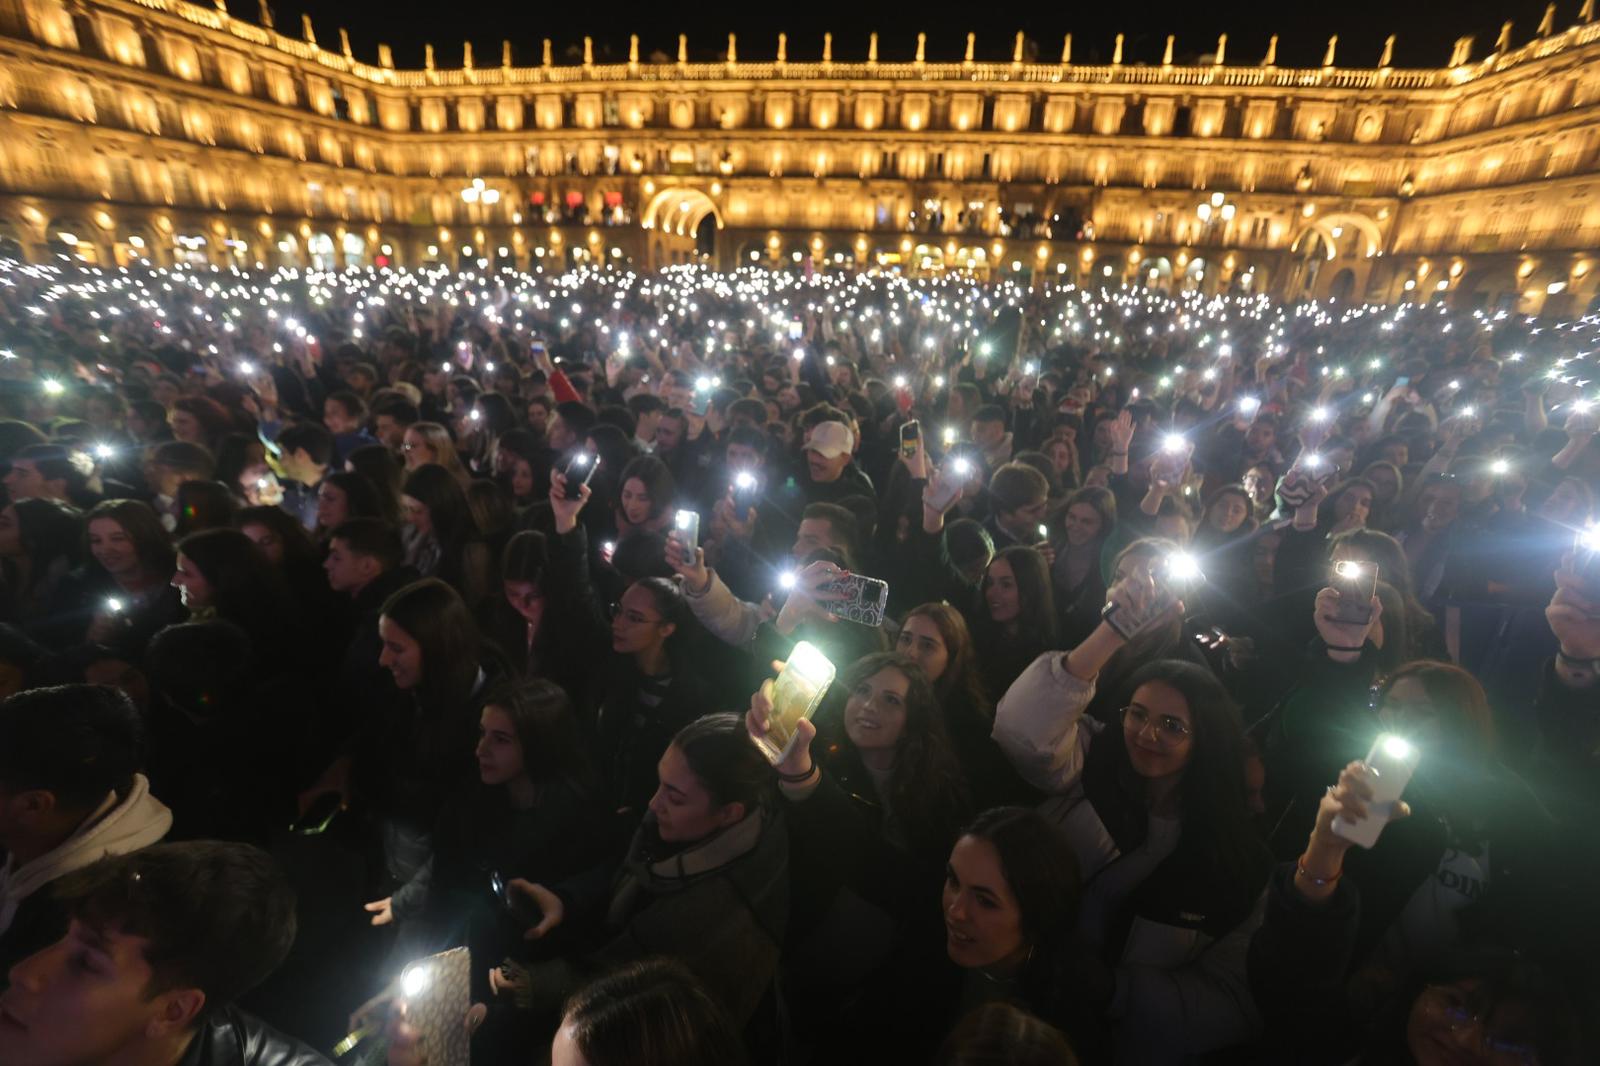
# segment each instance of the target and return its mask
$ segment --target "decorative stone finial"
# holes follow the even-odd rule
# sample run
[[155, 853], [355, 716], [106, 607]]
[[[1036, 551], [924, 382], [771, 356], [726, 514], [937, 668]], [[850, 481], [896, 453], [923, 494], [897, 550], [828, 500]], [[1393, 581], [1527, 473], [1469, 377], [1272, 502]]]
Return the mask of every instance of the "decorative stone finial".
[[778, 44], [777, 61], [780, 65], [786, 63], [787, 59], [787, 34], [780, 32], [778, 36]]
[[585, 36], [583, 46], [583, 67], [588, 68], [593, 67], [593, 42], [592, 37]]
[[1553, 2], [1548, 4], [1537, 30], [1537, 36], [1542, 37], [1549, 36], [1553, 31], [1557, 5]]
[[737, 53], [736, 34], [729, 33], [728, 38], [727, 63], [731, 66], [737, 63]]
[[430, 71], [435, 70], [434, 49], [432, 43], [425, 43], [425, 49], [424, 60], [425, 70]]
[[472, 46], [470, 41], [464, 41], [463, 58], [463, 70], [472, 70], [474, 66]]
[[869, 46], [868, 63], [875, 65], [878, 61], [878, 34], [875, 32], [869, 36]]
[[1175, 35], [1167, 35], [1162, 63], [1165, 66], [1171, 66], [1173, 58]]
[[1061, 60], [1061, 65], [1070, 65], [1072, 52], [1072, 33], [1067, 33], [1064, 38], [1063, 50]]
[[1330, 37], [1323, 61], [1323, 67], [1334, 67], [1336, 48], [1338, 38], [1337, 34]]
[[274, 29], [275, 25], [275, 20], [273, 11], [268, 0], [258, 0], [259, 16], [260, 21], [263, 27], [269, 29]]
[[1511, 50], [1511, 36], [1513, 25], [1512, 20], [1506, 20], [1502, 26], [1495, 47], [1496, 52], [1502, 54]]
[[1393, 50], [1396, 39], [1395, 35], [1391, 34], [1386, 38], [1378, 65], [1380, 69], [1389, 68], [1392, 64]]
[[630, 35], [629, 54], [629, 63], [630, 67], [637, 67], [639, 60], [639, 39], [637, 34]]
[[974, 62], [975, 48], [975, 33], [969, 32], [966, 38], [966, 46], [964, 58], [964, 63], [971, 66]]
[[378, 56], [380, 68], [394, 70], [394, 64], [392, 50], [388, 44], [380, 43], [378, 46]]
[[340, 27], [338, 31], [340, 42], [342, 55], [347, 59], [353, 59], [353, 53], [347, 29]]
[[553, 64], [553, 48], [551, 39], [545, 38], [542, 42], [542, 66], [549, 69]]
[[831, 32], [825, 32], [824, 36], [823, 55], [823, 61], [824, 65], [831, 65], [832, 61], [832, 36]]
[[1112, 65], [1121, 65], [1123, 60], [1124, 42], [1124, 34], [1118, 33], [1115, 39], [1114, 51], [1112, 61]]
[[1219, 35], [1214, 61], [1215, 65], [1220, 66], [1225, 64], [1226, 49], [1228, 37], [1226, 33]]
[[1276, 63], [1276, 54], [1279, 36], [1275, 34], [1270, 37], [1268, 49], [1262, 65], [1265, 67], [1273, 67]]
[[310, 14], [302, 14], [302, 27], [304, 40], [311, 45], [316, 46], [316, 39]]
[[1023, 61], [1025, 45], [1025, 36], [1023, 31], [1018, 31], [1015, 38], [1013, 57], [1013, 64], [1020, 66]]
[[921, 65], [925, 63], [925, 57], [926, 33], [919, 33], [917, 36], [917, 46], [915, 58], [915, 63]]
[[687, 38], [685, 34], [680, 34], [678, 40], [678, 46], [677, 61], [680, 67], [687, 65]]
[[1469, 63], [1473, 45], [1475, 41], [1475, 36], [1467, 35], [1456, 40], [1449, 66], [1454, 67]]

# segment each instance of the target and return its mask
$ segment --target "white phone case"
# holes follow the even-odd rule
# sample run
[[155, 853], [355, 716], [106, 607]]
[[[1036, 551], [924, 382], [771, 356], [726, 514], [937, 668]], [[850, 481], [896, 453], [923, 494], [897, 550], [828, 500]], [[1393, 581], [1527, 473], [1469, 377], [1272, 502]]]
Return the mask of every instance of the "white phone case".
[[1334, 833], [1364, 848], [1370, 848], [1374, 846], [1416, 768], [1421, 754], [1413, 745], [1394, 735], [1380, 735], [1364, 761], [1373, 798], [1367, 805], [1369, 813], [1366, 818], [1352, 822], [1339, 815], [1335, 816], [1331, 826]]

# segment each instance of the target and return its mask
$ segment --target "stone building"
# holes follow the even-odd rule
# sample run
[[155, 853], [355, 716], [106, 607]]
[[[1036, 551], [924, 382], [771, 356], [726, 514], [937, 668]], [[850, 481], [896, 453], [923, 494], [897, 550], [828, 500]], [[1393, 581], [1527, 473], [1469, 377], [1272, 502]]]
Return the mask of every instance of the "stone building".
[[1510, 25], [1481, 59], [1466, 38], [1442, 68], [1393, 68], [1390, 44], [1373, 67], [1341, 66], [1335, 38], [1317, 69], [1278, 67], [1275, 54], [1242, 58], [1222, 40], [1196, 65], [1154, 64], [1123, 63], [1120, 38], [1111, 64], [1074, 63], [1069, 35], [1056, 62], [1018, 35], [1012, 62], [961, 61], [928, 63], [921, 34], [911, 59], [880, 57], [876, 34], [866, 62], [834, 62], [831, 36], [812, 57], [742, 55], [731, 36], [718, 63], [659, 56], [598, 65], [586, 40], [582, 61], [556, 65], [549, 40], [537, 67], [463, 52], [419, 70], [397, 70], [386, 46], [372, 65], [354, 57], [342, 30], [336, 50], [319, 45], [309, 17], [297, 37], [278, 31], [264, 1], [256, 22], [182, 0], [0, 0], [0, 255], [80, 257], [93, 263], [514, 266], [523, 269], [602, 261], [648, 267], [690, 260], [830, 269], [951, 270], [1358, 300], [1428, 299], [1560, 313], [1591, 306], [1600, 241], [1600, 27], [1587, 0], [1573, 25], [1557, 27], [1553, 6], [1531, 40], [1513, 44]]

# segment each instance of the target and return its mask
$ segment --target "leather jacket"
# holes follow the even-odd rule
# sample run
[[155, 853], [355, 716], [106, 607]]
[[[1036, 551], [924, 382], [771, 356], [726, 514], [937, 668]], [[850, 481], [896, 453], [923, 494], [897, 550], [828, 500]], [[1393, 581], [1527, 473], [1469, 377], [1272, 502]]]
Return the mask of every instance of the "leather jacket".
[[260, 1020], [235, 1007], [229, 1006], [213, 1012], [205, 1019], [178, 1066], [332, 1066], [329, 1060], [308, 1046], [279, 1032]]

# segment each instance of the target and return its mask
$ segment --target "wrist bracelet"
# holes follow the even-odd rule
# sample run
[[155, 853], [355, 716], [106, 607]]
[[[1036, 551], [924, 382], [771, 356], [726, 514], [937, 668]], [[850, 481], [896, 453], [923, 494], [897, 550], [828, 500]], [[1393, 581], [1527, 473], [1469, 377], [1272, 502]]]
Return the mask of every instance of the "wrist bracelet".
[[1298, 875], [1307, 879], [1320, 888], [1336, 883], [1342, 876], [1343, 872], [1342, 868], [1329, 877], [1324, 878], [1309, 874], [1305, 864], [1305, 855], [1303, 854], [1296, 862], [1296, 871]]
[[818, 771], [818, 766], [814, 763], [810, 769], [802, 774], [785, 774], [781, 772], [776, 773], [781, 782], [792, 784], [801, 784], [810, 780]]
[[1583, 659], [1570, 656], [1558, 647], [1556, 655], [1558, 660], [1568, 666], [1600, 673], [1600, 659]]
[[1359, 653], [1364, 651], [1365, 644], [1354, 646], [1338, 646], [1325, 643], [1325, 648], [1330, 651]]

